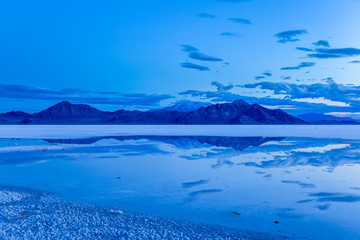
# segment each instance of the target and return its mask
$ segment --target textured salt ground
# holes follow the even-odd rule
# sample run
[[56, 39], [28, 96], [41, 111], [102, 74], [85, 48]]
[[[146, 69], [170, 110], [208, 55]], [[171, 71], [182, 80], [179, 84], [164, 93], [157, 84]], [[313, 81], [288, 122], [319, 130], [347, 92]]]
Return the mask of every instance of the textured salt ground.
[[206, 225], [157, 217], [151, 217], [139, 214], [103, 207], [99, 207], [80, 203], [64, 201], [57, 197], [51, 194], [46, 194], [31, 190], [4, 186], [0, 186], [0, 239], [265, 239], [291, 239], [284, 236], [278, 235], [271, 235], [248, 231], [239, 231], [222, 227]]

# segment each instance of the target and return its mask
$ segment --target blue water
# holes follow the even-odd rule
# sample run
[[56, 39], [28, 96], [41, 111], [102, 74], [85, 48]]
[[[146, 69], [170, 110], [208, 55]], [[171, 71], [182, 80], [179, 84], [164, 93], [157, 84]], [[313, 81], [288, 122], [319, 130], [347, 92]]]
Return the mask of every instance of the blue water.
[[224, 225], [236, 228], [287, 234], [309, 239], [360, 239], [360, 225], [358, 219], [360, 212], [360, 141], [354, 140], [268, 137], [264, 138], [258, 137], [136, 136], [113, 137], [108, 136], [85, 139], [0, 139], [0, 184], [34, 188], [44, 191], [55, 193], [68, 200], [80, 201], [99, 205], [116, 206], [126, 210], [205, 223]]

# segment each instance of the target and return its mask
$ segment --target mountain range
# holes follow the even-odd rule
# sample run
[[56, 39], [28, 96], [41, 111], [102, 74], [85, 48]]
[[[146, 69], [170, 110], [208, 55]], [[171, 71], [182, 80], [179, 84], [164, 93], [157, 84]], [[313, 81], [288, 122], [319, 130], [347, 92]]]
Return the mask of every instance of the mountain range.
[[242, 100], [238, 100], [231, 103], [216, 104], [208, 106], [203, 106], [198, 109], [184, 112], [176, 110], [170, 112], [166, 109], [151, 111], [138, 111], [120, 110], [112, 112], [106, 111], [102, 111], [88, 105], [82, 104], [73, 104], [67, 101], [63, 101], [40, 112], [31, 114], [19, 111], [14, 111], [6, 113], [0, 114], [0, 123], [3, 124], [200, 124], [279, 124], [306, 124], [306, 122], [290, 115], [281, 110], [271, 110], [256, 104], [249, 104]]
[[309, 113], [305, 114], [299, 115], [296, 117], [304, 121], [308, 122], [312, 124], [360, 124], [357, 120], [347, 117], [338, 117], [326, 114], [320, 113]]
[[211, 103], [205, 102], [190, 101], [186, 100], [182, 100], [171, 106], [163, 108], [162, 110], [171, 111], [188, 112], [197, 110], [201, 107], [206, 107], [211, 105]]

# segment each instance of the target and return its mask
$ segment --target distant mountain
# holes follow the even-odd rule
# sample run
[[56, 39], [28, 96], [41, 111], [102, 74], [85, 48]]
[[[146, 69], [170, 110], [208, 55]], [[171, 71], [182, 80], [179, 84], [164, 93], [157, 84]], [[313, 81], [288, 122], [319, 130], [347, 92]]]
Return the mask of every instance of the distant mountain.
[[338, 117], [330, 115], [319, 113], [309, 113], [305, 114], [299, 115], [296, 117], [304, 121], [314, 124], [360, 124], [359, 122], [351, 118], [345, 117]]
[[208, 124], [304, 124], [305, 122], [288, 114], [281, 110], [271, 110], [256, 104], [251, 105], [242, 100], [237, 100], [232, 103], [218, 104], [212, 105], [208, 107], [202, 107], [195, 111], [189, 112], [185, 117], [176, 120], [177, 123], [186, 124], [201, 124], [205, 122]]
[[12, 112], [0, 114], [0, 123], [3, 124], [306, 124], [306, 122], [290, 115], [280, 110], [271, 110], [256, 104], [249, 104], [241, 100], [232, 103], [218, 104], [200, 108], [196, 110], [188, 112], [159, 110], [155, 111], [133, 111], [121, 110], [113, 112], [102, 111], [88, 105], [80, 104], [72, 104], [66, 101], [61, 102], [49, 108], [38, 113], [30, 114], [22, 112]]
[[187, 112], [198, 110], [201, 107], [206, 107], [211, 105], [213, 104], [205, 102], [201, 102], [184, 100], [182, 101], [180, 101], [173, 105], [168, 107], [163, 108], [162, 110], [168, 111], [172, 111]]
[[67, 101], [63, 101], [47, 109], [33, 115], [33, 117], [41, 119], [59, 119], [80, 118], [101, 118], [104, 116], [104, 112], [92, 107], [88, 105], [80, 104], [71, 104], [71, 103]]

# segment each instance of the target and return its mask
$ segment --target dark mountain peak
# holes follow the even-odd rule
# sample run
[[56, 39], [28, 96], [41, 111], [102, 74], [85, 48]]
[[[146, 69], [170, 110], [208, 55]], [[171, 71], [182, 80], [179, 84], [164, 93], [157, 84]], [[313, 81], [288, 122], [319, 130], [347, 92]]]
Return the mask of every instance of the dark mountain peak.
[[190, 124], [204, 124], [202, 123], [211, 124], [304, 124], [305, 122], [290, 115], [281, 110], [271, 110], [264, 107], [258, 104], [251, 105], [248, 103], [240, 99], [235, 101], [231, 103], [227, 103], [212, 105], [208, 107], [203, 107], [186, 115], [186, 117], [178, 120], [179, 123]]
[[241, 99], [240, 99], [238, 100], [237, 100], [229, 104], [231, 104], [237, 106], [250, 106], [250, 104], [246, 102]]
[[67, 101], [63, 101], [59, 103], [58, 103], [51, 107], [36, 114], [35, 115], [36, 117], [45, 119], [52, 118], [64, 118], [68, 119], [71, 118], [92, 117], [99, 117], [103, 112], [95, 108], [88, 105], [82, 104], [73, 104]]
[[12, 111], [10, 112], [0, 114], [0, 116], [9, 117], [28, 117], [32, 115], [21, 111]]
[[74, 105], [68, 101], [62, 101], [58, 103], [53, 106], [61, 105], [64, 106], [69, 106]]

